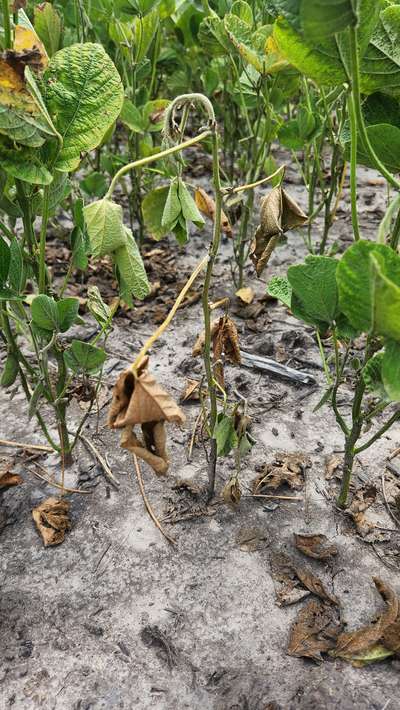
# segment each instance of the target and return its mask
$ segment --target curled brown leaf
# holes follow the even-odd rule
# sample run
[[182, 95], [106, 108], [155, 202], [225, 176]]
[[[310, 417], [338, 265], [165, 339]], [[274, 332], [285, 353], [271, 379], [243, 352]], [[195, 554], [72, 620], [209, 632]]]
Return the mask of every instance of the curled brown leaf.
[[304, 534], [298, 534], [294, 533], [294, 537], [295, 545], [302, 553], [311, 558], [322, 560], [326, 560], [336, 555], [338, 551], [336, 545], [332, 544], [325, 535], [319, 534], [308, 535]]
[[32, 511], [32, 517], [46, 547], [57, 545], [63, 542], [65, 536], [65, 532], [70, 529], [71, 525], [69, 517], [69, 511], [70, 505], [68, 501], [51, 497], [44, 501]]
[[[195, 201], [197, 206], [200, 211], [213, 221], [215, 221], [216, 206], [215, 202], [211, 196], [210, 197], [202, 187], [198, 187], [195, 192]], [[232, 228], [228, 218], [223, 210], [221, 213], [221, 229], [228, 237], [232, 237]]]

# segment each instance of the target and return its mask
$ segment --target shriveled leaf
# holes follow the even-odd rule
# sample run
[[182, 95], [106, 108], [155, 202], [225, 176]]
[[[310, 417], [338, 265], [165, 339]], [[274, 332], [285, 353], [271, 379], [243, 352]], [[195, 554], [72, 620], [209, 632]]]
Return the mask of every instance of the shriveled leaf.
[[2, 460], [0, 463], [0, 493], [5, 490], [11, 487], [14, 487], [23, 483], [22, 477], [18, 474], [13, 472], [12, 469], [13, 461], [8, 461]]
[[178, 186], [178, 180], [174, 179], [170, 184], [166, 201], [164, 207], [161, 223], [161, 226], [169, 231], [175, 224], [181, 212], [181, 204], [179, 199]]
[[66, 531], [70, 530], [71, 524], [69, 514], [70, 505], [68, 501], [50, 497], [43, 502], [38, 506], [32, 510], [32, 516], [38, 531], [42, 538], [45, 547], [57, 545], [63, 542]]
[[322, 661], [321, 653], [326, 653], [334, 648], [338, 636], [340, 632], [341, 626], [336, 608], [321, 601], [312, 599], [300, 611], [296, 620], [291, 629], [287, 653], [292, 656], [309, 658], [317, 662]]
[[118, 72], [113, 63], [101, 45], [89, 43], [68, 46], [58, 52], [51, 58], [45, 75], [46, 87], [46, 103], [51, 114], [56, 117], [56, 127], [63, 139], [63, 145], [57, 159], [56, 166], [60, 171], [68, 172], [76, 169], [81, 159], [81, 154], [97, 147], [101, 142], [105, 133], [119, 115], [123, 101], [123, 86]]
[[165, 476], [169, 467], [169, 462], [166, 447], [166, 434], [164, 421], [159, 421], [142, 424], [143, 440], [136, 436], [131, 426], [126, 426], [122, 431], [120, 444], [122, 448], [127, 449], [147, 463], [154, 471], [159, 476]]
[[110, 321], [112, 313], [111, 308], [104, 302], [102, 298], [99, 290], [97, 286], [91, 285], [88, 289], [88, 296], [87, 305], [90, 313], [101, 326], [105, 325]]
[[343, 633], [339, 636], [336, 647], [332, 655], [351, 661], [359, 661], [361, 655], [375, 647], [382, 639], [387, 630], [396, 622], [399, 610], [399, 601], [396, 594], [391, 587], [378, 578], [376, 576], [373, 580], [378, 592], [386, 603], [386, 610], [379, 616], [375, 622], [353, 631]]
[[250, 287], [243, 287], [236, 291], [235, 295], [244, 303], [248, 305], [252, 303], [254, 299], [255, 295], [253, 289]]
[[276, 454], [274, 461], [266, 465], [261, 475], [254, 480], [253, 493], [259, 493], [269, 489], [274, 490], [285, 484], [294, 490], [301, 490], [304, 485], [305, 470], [311, 465], [310, 461], [305, 455], [293, 453], [294, 454], [281, 453], [283, 454]]
[[[236, 510], [240, 502], [241, 496], [241, 491], [239, 482], [236, 476], [228, 480], [223, 489], [221, 493], [221, 496], [224, 501], [231, 509]], [[243, 544], [243, 538], [242, 541], [240, 544]]]
[[224, 384], [224, 360], [234, 364], [241, 364], [241, 358], [238, 335], [237, 329], [235, 324], [229, 316], [225, 315], [220, 318], [216, 329], [212, 336], [214, 367], [214, 373], [217, 380], [223, 388]]
[[348, 510], [356, 526], [358, 533], [364, 538], [370, 535], [375, 530], [375, 523], [370, 520], [365, 514], [368, 509], [375, 503], [377, 495], [377, 488], [373, 485], [367, 485], [369, 486], [359, 488], [354, 495]]
[[302, 586], [300, 586], [300, 581], [293, 569], [290, 559], [284, 553], [276, 553], [271, 556], [271, 574], [274, 584], [277, 605], [282, 607], [291, 605], [301, 600], [310, 595], [310, 591]]
[[296, 548], [309, 557], [314, 559], [323, 560], [331, 559], [333, 556], [337, 555], [338, 550], [336, 545], [332, 544], [324, 534], [298, 534], [294, 533], [294, 539]]
[[188, 379], [185, 385], [184, 391], [182, 393], [180, 400], [182, 403], [188, 401], [198, 401], [200, 398], [200, 381], [191, 379]]
[[[197, 187], [195, 193], [195, 202], [199, 210], [214, 222], [215, 220], [215, 215], [216, 207], [214, 199], [205, 192], [202, 187]], [[228, 237], [232, 237], [232, 228], [228, 218], [222, 209], [221, 214], [221, 229]]]
[[327, 591], [323, 583], [318, 576], [317, 576], [308, 568], [293, 563], [293, 568], [297, 576], [303, 585], [311, 592], [325, 601], [327, 601], [335, 605], [339, 604], [338, 600], [334, 595]]

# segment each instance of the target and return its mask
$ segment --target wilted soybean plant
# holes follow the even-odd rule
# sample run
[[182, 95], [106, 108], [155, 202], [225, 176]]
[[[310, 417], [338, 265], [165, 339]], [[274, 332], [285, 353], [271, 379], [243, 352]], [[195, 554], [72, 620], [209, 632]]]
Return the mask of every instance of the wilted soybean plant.
[[[299, 69], [319, 83], [342, 82], [347, 93], [350, 122], [351, 197], [354, 244], [348, 248], [340, 259], [322, 256], [308, 256], [303, 264], [289, 267], [287, 277], [272, 278], [268, 290], [288, 306], [296, 317], [315, 327], [328, 385], [319, 406], [330, 403], [345, 440], [343, 476], [338, 502], [342, 508], [346, 505], [355, 457], [376, 442], [400, 417], [398, 405], [373, 434], [369, 431], [377, 416], [400, 400], [400, 257], [398, 253], [400, 226], [399, 213], [392, 226], [391, 218], [399, 200], [390, 206], [376, 243], [361, 239], [357, 207], [357, 162], [376, 167], [393, 187], [400, 190], [400, 184], [385, 165], [386, 154], [381, 140], [386, 130], [393, 133], [394, 126], [366, 125], [360, 93], [370, 94], [378, 88], [395, 91], [400, 85], [400, 76], [393, 54], [394, 36], [400, 41], [400, 5], [390, 6], [383, 2], [372, 3], [366, 2], [353, 3], [349, 1], [328, 8], [314, 2], [302, 3], [278, 3], [284, 17], [276, 20], [274, 35], [280, 50]], [[344, 416], [338, 401], [339, 390], [345, 383], [352, 386], [352, 404], [350, 417]], [[386, 74], [382, 75], [376, 62], [370, 62], [371, 57], [378, 58], [377, 47], [386, 54], [386, 67], [392, 66], [393, 72], [388, 85]], [[323, 65], [321, 49], [329, 45], [337, 53]], [[325, 347], [329, 341], [334, 355], [328, 360]]]
[[[78, 169], [82, 155], [96, 147], [117, 118], [123, 102], [123, 88], [118, 72], [100, 44], [73, 44], [49, 56], [23, 11], [18, 12], [18, 23], [14, 26], [7, 12], [7, 3], [3, 3], [5, 50], [0, 60], [0, 209], [5, 216], [0, 223], [2, 337], [7, 347], [7, 357], [1, 380], [3, 386], [10, 387], [18, 376], [29, 404], [29, 415], [36, 417], [51, 446], [61, 454], [65, 466], [71, 462], [72, 451], [87, 414], [82, 419], [72, 437], [67, 419], [67, 407], [77, 388], [76, 377], [81, 379], [91, 406], [95, 400], [105, 357], [104, 343], [110, 331], [112, 312], [103, 302], [96, 286], [89, 292], [88, 307], [101, 329], [89, 340], [68, 339], [68, 332], [74, 324], [84, 322], [78, 317], [79, 299], [63, 297], [74, 267], [85, 270], [88, 264], [88, 255], [95, 259], [109, 255], [114, 261], [122, 298], [130, 303], [132, 294], [142, 299], [150, 290], [132, 232], [123, 225], [121, 207], [114, 205], [108, 211], [99, 209], [97, 213], [97, 229], [92, 228], [88, 237], [83, 215], [83, 199], [70, 199], [74, 228], [71, 234], [72, 258], [63, 283], [57, 288], [46, 264], [46, 242], [50, 220], [57, 208], [71, 193], [72, 186], [68, 175]], [[60, 441], [54, 440], [46, 413], [49, 407], [53, 410]], [[39, 235], [35, 230], [37, 217], [41, 222]], [[22, 234], [16, 226], [18, 217], [22, 222]]]

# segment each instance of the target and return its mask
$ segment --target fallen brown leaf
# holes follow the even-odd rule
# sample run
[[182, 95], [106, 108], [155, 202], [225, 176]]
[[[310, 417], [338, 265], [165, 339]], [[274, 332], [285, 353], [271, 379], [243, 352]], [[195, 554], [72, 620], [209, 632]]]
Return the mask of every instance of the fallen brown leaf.
[[22, 477], [11, 470], [13, 465], [13, 461], [7, 460], [2, 460], [0, 464], [0, 492], [14, 486], [20, 485], [23, 481]]
[[275, 588], [276, 602], [278, 606], [288, 606], [298, 602], [309, 595], [310, 591], [299, 586], [300, 581], [293, 569], [292, 562], [287, 556], [282, 553], [275, 553], [270, 557], [271, 573]]
[[240, 502], [241, 496], [241, 491], [237, 476], [229, 479], [222, 490], [221, 495], [224, 501], [231, 509], [236, 510]]
[[325, 465], [325, 480], [331, 480], [335, 476], [341, 477], [340, 470], [343, 464], [343, 457], [334, 454], [326, 458]]
[[292, 656], [309, 658], [317, 662], [323, 661], [321, 654], [327, 652], [335, 647], [336, 641], [341, 629], [341, 625], [337, 608], [327, 604], [320, 600], [311, 599], [300, 611], [298, 616], [291, 629], [287, 653]]
[[38, 506], [32, 510], [32, 516], [38, 531], [42, 537], [45, 547], [57, 545], [63, 542], [65, 536], [65, 532], [70, 529], [71, 525], [69, 514], [70, 505], [68, 501], [51, 497], [44, 501]]
[[268, 538], [267, 534], [262, 530], [260, 528], [254, 527], [249, 528], [245, 527], [240, 530], [236, 538], [236, 541], [241, 551], [246, 552], [253, 552], [257, 550], [261, 547], [265, 547], [265, 542]]
[[286, 484], [294, 490], [301, 490], [304, 485], [305, 470], [311, 465], [310, 460], [302, 454], [298, 453], [277, 453], [273, 462], [265, 465], [264, 469], [261, 475], [255, 479], [253, 487], [253, 492], [258, 493], [264, 490], [277, 490], [281, 485]]
[[327, 601], [335, 605], [339, 604], [338, 600], [334, 595], [329, 593], [325, 588], [322, 582], [312, 571], [305, 567], [293, 563], [293, 570], [303, 585], [310, 591], [325, 601]]
[[244, 303], [248, 305], [252, 303], [254, 299], [255, 295], [253, 289], [250, 287], [243, 287], [236, 291], [235, 295]]
[[326, 560], [336, 555], [338, 551], [336, 545], [332, 544], [325, 535], [319, 534], [305, 535], [307, 534], [294, 534], [295, 547], [308, 557], [320, 560]]
[[180, 400], [182, 403], [188, 401], [198, 401], [200, 398], [200, 381], [188, 379], [185, 385], [184, 391], [181, 393]]
[[358, 533], [364, 538], [372, 533], [376, 526], [364, 513], [375, 503], [377, 495], [377, 488], [373, 485], [367, 485], [367, 486], [359, 488], [354, 495], [348, 510], [356, 526]]
[[[372, 623], [353, 631], [342, 633], [338, 638], [336, 647], [332, 653], [332, 655], [351, 661], [359, 662], [364, 654], [370, 650], [386, 638], [392, 645], [396, 643], [396, 629], [398, 633], [399, 600], [394, 590], [377, 577], [372, 579], [378, 591], [386, 603], [387, 607], [385, 611]], [[397, 644], [399, 639], [397, 633]]]
[[267, 264], [274, 249], [285, 232], [296, 227], [304, 225], [308, 220], [307, 216], [296, 203], [280, 185], [269, 192], [263, 199], [261, 203], [261, 207], [260, 224], [257, 229], [252, 243], [250, 249], [250, 257], [255, 265], [257, 276], [261, 276], [262, 272]]

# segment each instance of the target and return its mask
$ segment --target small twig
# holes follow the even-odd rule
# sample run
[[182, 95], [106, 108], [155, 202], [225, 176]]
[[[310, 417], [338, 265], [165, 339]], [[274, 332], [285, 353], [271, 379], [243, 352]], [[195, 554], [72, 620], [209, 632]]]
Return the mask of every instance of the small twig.
[[39, 478], [44, 481], [49, 485], [62, 490], [63, 492], [68, 493], [88, 494], [92, 494], [94, 491], [86, 491], [73, 488], [69, 488], [59, 484], [57, 482], [50, 480], [46, 477], [42, 475], [37, 471], [34, 471], [28, 468], [28, 471], [32, 473]]
[[91, 441], [84, 435], [81, 432], [78, 437], [86, 446], [96, 458], [102, 467], [106, 477], [113, 486], [118, 489], [120, 485], [119, 481], [115, 478], [111, 470], [106, 461]]
[[397, 457], [400, 453], [400, 447], [398, 447], [388, 456], [388, 460], [391, 461], [392, 459]]
[[225, 195], [236, 194], [246, 190], [253, 189], [258, 186], [266, 182], [271, 180], [276, 177], [282, 172], [282, 179], [285, 169], [286, 165], [281, 165], [275, 172], [270, 175], [255, 182], [235, 187], [236, 188], [226, 188], [221, 191]]
[[191, 462], [191, 459], [195, 440], [196, 436], [197, 429], [203, 415], [203, 410], [201, 409], [195, 421], [191, 437], [188, 451], [187, 460], [189, 462]]
[[160, 522], [156, 516], [149, 502], [145, 492], [142, 476], [139, 465], [136, 455], [133, 452], [132, 454], [134, 462], [136, 475], [138, 482], [141, 494], [146, 508], [155, 525], [160, 531], [165, 538], [172, 544], [176, 544], [176, 540], [170, 536], [164, 530]]
[[0, 446], [7, 446], [16, 448], [20, 448], [26, 450], [36, 450], [46, 452], [53, 452], [54, 450], [52, 447], [44, 445], [39, 445], [29, 444], [1, 439], [0, 440]]
[[257, 494], [253, 494], [248, 496], [244, 496], [242, 497], [250, 498], [254, 498], [275, 499], [281, 500], [296, 501], [304, 501], [303, 497], [297, 496], [289, 496], [275, 495]]

